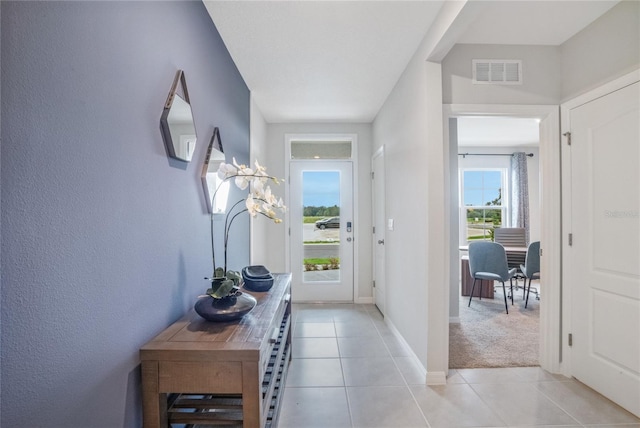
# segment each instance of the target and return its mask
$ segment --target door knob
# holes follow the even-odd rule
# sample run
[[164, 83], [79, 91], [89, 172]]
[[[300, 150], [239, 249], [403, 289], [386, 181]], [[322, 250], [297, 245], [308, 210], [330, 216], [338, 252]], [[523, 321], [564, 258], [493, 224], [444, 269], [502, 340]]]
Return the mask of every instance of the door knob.
[[384, 239], [380, 240], [378, 240], [377, 243], [380, 244], [384, 245]]

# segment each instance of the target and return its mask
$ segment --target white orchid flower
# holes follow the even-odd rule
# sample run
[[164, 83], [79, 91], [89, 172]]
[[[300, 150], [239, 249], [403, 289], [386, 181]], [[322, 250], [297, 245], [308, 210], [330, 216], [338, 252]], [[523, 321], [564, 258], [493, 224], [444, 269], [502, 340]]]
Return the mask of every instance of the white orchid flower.
[[233, 165], [222, 162], [219, 167], [217, 173], [218, 177], [223, 180], [233, 176], [237, 175], [237, 169]]
[[266, 170], [266, 168], [260, 165], [258, 161], [256, 159], [255, 163], [255, 167], [256, 175], [261, 176], [265, 176], [267, 175]]
[[268, 204], [273, 205], [275, 201], [275, 197], [272, 193], [270, 186], [268, 186], [264, 189], [264, 193], [263, 198]]
[[251, 194], [249, 194], [246, 199], [246, 200], [245, 204], [248, 211], [251, 216], [254, 217], [260, 212], [260, 204], [255, 202]]
[[233, 164], [239, 171], [247, 168], [247, 166], [243, 164], [241, 165], [238, 164], [235, 158], [235, 157], [232, 158]]
[[242, 175], [237, 175], [235, 178], [235, 183], [238, 188], [242, 190], [244, 190], [248, 187], [251, 182], [251, 181], [250, 177], [246, 177]]
[[253, 180], [252, 185], [253, 194], [257, 196], [255, 197], [261, 198], [264, 193], [264, 185], [263, 181], [259, 180]]
[[[242, 190], [246, 189], [250, 184], [253, 180], [254, 176], [254, 171], [250, 168], [248, 168], [243, 165], [238, 170], [237, 177], [236, 175], [235, 182], [236, 186]], [[234, 161], [235, 163], [235, 158]]]

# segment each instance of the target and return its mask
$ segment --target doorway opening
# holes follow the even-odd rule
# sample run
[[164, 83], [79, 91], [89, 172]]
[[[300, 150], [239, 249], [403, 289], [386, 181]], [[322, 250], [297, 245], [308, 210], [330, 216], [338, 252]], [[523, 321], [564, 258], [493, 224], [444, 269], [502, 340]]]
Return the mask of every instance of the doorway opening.
[[[559, 115], [557, 106], [450, 105], [445, 106], [445, 143], [449, 145], [450, 230], [450, 290], [449, 299], [450, 327], [460, 322], [463, 309], [468, 310], [468, 295], [464, 300], [460, 290], [461, 262], [460, 246], [469, 242], [469, 237], [476, 239], [491, 239], [490, 232], [498, 221], [502, 225], [510, 225], [508, 191], [509, 180], [504, 179], [502, 170], [509, 170], [509, 155], [515, 152], [535, 153], [527, 160], [530, 174], [533, 170], [538, 173], [531, 188], [534, 194], [537, 186], [537, 195], [529, 195], [537, 204], [537, 210], [532, 210], [530, 242], [537, 240], [542, 241], [549, 261], [541, 275], [541, 300], [534, 303], [539, 305], [540, 321], [533, 329], [539, 336], [540, 344], [529, 352], [534, 354], [539, 350], [532, 363], [552, 372], [560, 372], [560, 265], [560, 193], [553, 190], [559, 188], [560, 179], [559, 152]], [[518, 119], [526, 119], [530, 125], [539, 130], [539, 144], [529, 141], [525, 147], [506, 141], [502, 142], [503, 147], [490, 147], [486, 141], [472, 150], [462, 143], [459, 148], [460, 132], [464, 135], [465, 129], [458, 126], [458, 121], [482, 120], [487, 122], [509, 120], [515, 125]], [[486, 215], [473, 215], [468, 222], [467, 210], [462, 203], [465, 189], [459, 189], [460, 176], [459, 165], [468, 170], [495, 171], [495, 178], [489, 174], [488, 180], [497, 179], [498, 185], [483, 186], [495, 193], [499, 189], [506, 193], [494, 195], [485, 201], [475, 201], [472, 205], [482, 203]], [[517, 333], [527, 334], [526, 330], [520, 331], [508, 320], [513, 320], [511, 302], [509, 302], [509, 316], [505, 312], [504, 302], [500, 312], [495, 314], [498, 320], [507, 321], [506, 326]], [[516, 305], [520, 304], [524, 308], [521, 288], [514, 295]], [[472, 152], [485, 156], [459, 156], [459, 154]], [[471, 310], [480, 305], [475, 296], [471, 304]], [[506, 133], [502, 132], [494, 141], [499, 142]], [[544, 288], [544, 283], [551, 284], [551, 290]], [[474, 133], [476, 137], [482, 135], [477, 128]], [[466, 177], [473, 180], [473, 173]], [[450, 354], [454, 351], [450, 342]], [[529, 306], [533, 300], [530, 295]], [[475, 174], [476, 178], [484, 174]], [[483, 298], [482, 304], [488, 302]], [[499, 163], [506, 162], [506, 166]]]
[[[515, 287], [512, 292], [507, 282], [506, 292], [509, 303], [509, 313], [505, 318], [504, 291], [499, 282], [483, 282], [482, 291], [477, 285], [470, 301], [473, 281], [469, 273], [468, 244], [480, 241], [499, 241], [500, 235], [496, 236], [496, 230], [526, 225], [528, 241], [523, 234], [523, 247], [534, 241], [540, 241], [539, 165], [539, 119], [531, 118], [469, 116], [456, 119], [457, 151], [458, 249], [457, 270], [459, 305], [458, 322], [450, 325], [450, 368], [470, 368], [534, 366], [539, 364], [539, 309], [540, 283], [536, 279], [532, 282], [530, 299], [525, 300], [525, 281], [517, 276], [513, 283]], [[515, 177], [514, 153], [524, 153], [526, 178], [518, 183]], [[518, 224], [514, 209], [519, 204], [526, 212], [526, 222]], [[514, 193], [524, 187], [526, 191], [525, 198], [518, 198]], [[509, 257], [522, 257], [524, 263], [524, 254], [509, 254]]]

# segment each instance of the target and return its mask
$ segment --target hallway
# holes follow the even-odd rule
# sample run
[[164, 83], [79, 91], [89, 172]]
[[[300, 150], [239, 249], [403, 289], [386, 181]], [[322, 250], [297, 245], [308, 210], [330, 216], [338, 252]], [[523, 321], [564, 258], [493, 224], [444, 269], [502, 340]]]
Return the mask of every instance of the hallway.
[[640, 420], [575, 380], [547, 373], [537, 367], [497, 369], [462, 369], [450, 371], [447, 386], [426, 386], [420, 370], [413, 362], [402, 342], [395, 337], [374, 305], [334, 304], [293, 304], [293, 358], [287, 379], [278, 428], [407, 427], [513, 427], [517, 426], [610, 427], [619, 426], [640, 428]]

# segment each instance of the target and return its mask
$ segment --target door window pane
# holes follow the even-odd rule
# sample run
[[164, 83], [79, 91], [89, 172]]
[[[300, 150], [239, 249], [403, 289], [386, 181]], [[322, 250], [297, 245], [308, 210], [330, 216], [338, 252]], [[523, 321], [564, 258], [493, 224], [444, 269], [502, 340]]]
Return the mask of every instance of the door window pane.
[[302, 175], [303, 203], [303, 241], [304, 253], [302, 270], [305, 282], [340, 281], [340, 173], [336, 171], [303, 171]]

